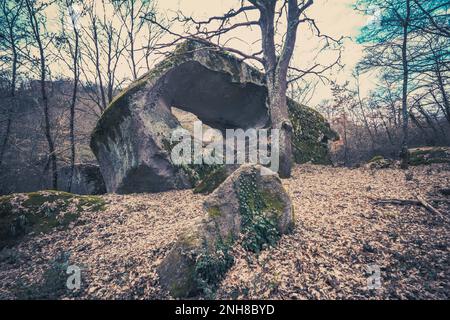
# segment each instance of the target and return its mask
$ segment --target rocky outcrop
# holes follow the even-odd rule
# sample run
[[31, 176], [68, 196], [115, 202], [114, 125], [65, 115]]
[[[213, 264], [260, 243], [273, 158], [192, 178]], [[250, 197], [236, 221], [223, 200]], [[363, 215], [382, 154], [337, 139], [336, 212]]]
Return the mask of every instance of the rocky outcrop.
[[[199, 170], [205, 172], [204, 168], [180, 166], [175, 166], [170, 159], [171, 134], [174, 129], [180, 127], [180, 123], [170, 110], [174, 107], [192, 113], [206, 125], [219, 130], [238, 128], [261, 128], [270, 126], [266, 104], [267, 91], [262, 73], [233, 56], [204, 43], [189, 41], [178, 46], [171, 56], [159, 64], [150, 72], [135, 82], [126, 90], [118, 95], [103, 114], [92, 135], [91, 148], [98, 160], [108, 192], [126, 193], [143, 192], [154, 192], [174, 189], [191, 188], [199, 179]], [[294, 146], [308, 146], [307, 154], [312, 154], [314, 158], [322, 157], [324, 152], [322, 146], [330, 135], [321, 131], [326, 125], [323, 118], [315, 117], [320, 122], [315, 130], [310, 130], [311, 126], [303, 125], [308, 122], [311, 111], [290, 101], [291, 108], [294, 118], [308, 110], [300, 119], [294, 133], [302, 141], [307, 136], [307, 142], [303, 144], [297, 141]], [[309, 146], [315, 142], [319, 145], [320, 152]], [[309, 156], [296, 157], [302, 161]], [[328, 126], [325, 131], [330, 131]]]
[[[105, 185], [100, 169], [98, 165], [84, 164], [75, 164], [74, 171], [72, 179], [72, 184], [70, 192], [75, 194], [86, 195], [97, 195], [106, 193], [106, 189]], [[70, 177], [70, 165], [62, 168], [59, 172], [58, 178], [59, 178], [58, 182], [59, 190], [64, 191], [68, 191], [68, 185]]]
[[105, 202], [103, 199], [97, 196], [82, 196], [64, 192], [56, 191], [40, 191], [38, 192], [15, 194], [0, 197], [0, 251], [3, 247], [13, 245], [26, 235], [32, 233], [48, 233], [56, 229], [64, 229], [76, 221], [81, 214], [86, 211], [94, 212], [104, 210]]
[[[424, 165], [439, 164], [450, 164], [450, 147], [420, 147], [418, 148], [413, 148], [409, 149], [409, 165], [414, 166]], [[372, 169], [400, 168], [400, 161], [392, 159], [385, 158], [381, 156], [375, 156], [364, 165], [365, 168]]]
[[426, 165], [436, 163], [450, 163], [450, 147], [423, 147], [419, 148], [409, 149], [410, 155], [409, 164], [413, 166], [422, 165]]
[[260, 166], [244, 165], [229, 176], [204, 202], [205, 216], [198, 219], [181, 234], [177, 242], [161, 264], [158, 270], [161, 284], [175, 297], [187, 297], [195, 295], [203, 290], [211, 290], [221, 280], [233, 263], [233, 257], [231, 251], [232, 245], [239, 242], [245, 250], [257, 252], [276, 243], [282, 234], [289, 232], [294, 224], [293, 211], [290, 199], [277, 175], [262, 175], [267, 169]]

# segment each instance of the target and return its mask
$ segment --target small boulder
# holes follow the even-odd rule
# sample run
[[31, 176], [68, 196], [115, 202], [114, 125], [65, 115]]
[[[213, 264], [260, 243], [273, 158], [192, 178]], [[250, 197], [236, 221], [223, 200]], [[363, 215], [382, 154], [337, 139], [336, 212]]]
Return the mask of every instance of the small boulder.
[[281, 181], [278, 176], [269, 170], [259, 165], [246, 165], [241, 167], [229, 176], [204, 202], [205, 215], [194, 221], [180, 236], [175, 245], [158, 268], [161, 285], [169, 291], [173, 297], [179, 298], [194, 296], [199, 293], [213, 290], [233, 264], [232, 247], [235, 242], [239, 241], [243, 248], [252, 252], [258, 252], [269, 246], [275, 245], [282, 234], [288, 233], [292, 229], [294, 222], [293, 211], [290, 198], [283, 187]]
[[391, 167], [394, 166], [395, 162], [393, 160], [387, 159], [382, 156], [376, 156], [370, 160], [365, 167], [369, 169], [386, 169]]

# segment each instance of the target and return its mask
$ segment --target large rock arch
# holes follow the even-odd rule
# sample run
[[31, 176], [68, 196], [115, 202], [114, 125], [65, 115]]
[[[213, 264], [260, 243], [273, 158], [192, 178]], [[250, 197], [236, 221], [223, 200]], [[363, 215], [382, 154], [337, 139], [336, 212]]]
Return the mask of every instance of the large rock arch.
[[[261, 128], [269, 125], [266, 103], [267, 90], [264, 84], [264, 76], [256, 69], [244, 63], [235, 57], [199, 42], [188, 41], [178, 46], [171, 56], [156, 66], [152, 71], [133, 83], [130, 87], [115, 98], [99, 120], [91, 138], [91, 147], [99, 162], [108, 192], [124, 193], [153, 192], [193, 187], [187, 168], [174, 166], [170, 159], [170, 151], [168, 147], [172, 131], [181, 125], [171, 111], [172, 106], [195, 114], [203, 123], [220, 130], [227, 128]], [[320, 129], [319, 133], [321, 141], [313, 141], [319, 145], [329, 134]], [[304, 108], [290, 101], [290, 108]], [[321, 122], [325, 123], [319, 114], [314, 114]]]

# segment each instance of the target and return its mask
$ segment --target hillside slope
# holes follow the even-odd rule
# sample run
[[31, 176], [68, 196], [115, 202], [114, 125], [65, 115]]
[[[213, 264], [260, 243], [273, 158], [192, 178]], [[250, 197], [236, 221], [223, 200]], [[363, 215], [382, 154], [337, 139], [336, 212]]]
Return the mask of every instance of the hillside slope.
[[[398, 299], [450, 299], [450, 227], [449, 205], [434, 205], [443, 214], [442, 218], [418, 206], [377, 205], [370, 199], [415, 199], [417, 192], [432, 198], [443, 198], [436, 193], [438, 189], [450, 185], [450, 166], [441, 164], [411, 168], [408, 174], [398, 169], [371, 170], [367, 169], [348, 169], [309, 165], [295, 167], [293, 178], [284, 182], [294, 204], [297, 224], [292, 234], [282, 238], [277, 247], [268, 249], [257, 255], [249, 256], [237, 246], [234, 250], [236, 262], [213, 297], [231, 299], [240, 298], [289, 299], [379, 298]], [[181, 229], [189, 226], [189, 221], [202, 213], [201, 203], [205, 196], [193, 194], [191, 190], [142, 195], [109, 195], [101, 197], [106, 203], [104, 211], [85, 212], [66, 229], [44, 234], [26, 236], [21, 243], [0, 253], [0, 298], [49, 298], [128, 299], [160, 299], [171, 298], [159, 287], [156, 268], [175, 241]], [[67, 293], [64, 288], [66, 276], [62, 271], [67, 264], [80, 266], [82, 270], [82, 289], [76, 293]], [[367, 290], [367, 266], [374, 264], [381, 268], [381, 289]]]

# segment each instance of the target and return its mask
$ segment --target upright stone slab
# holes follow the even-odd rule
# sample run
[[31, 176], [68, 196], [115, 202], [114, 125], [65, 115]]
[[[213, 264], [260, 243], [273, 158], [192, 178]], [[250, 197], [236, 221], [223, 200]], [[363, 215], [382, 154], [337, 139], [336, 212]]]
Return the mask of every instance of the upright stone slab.
[[181, 234], [177, 242], [161, 264], [158, 270], [161, 285], [167, 289], [175, 297], [189, 297], [197, 294], [206, 288], [213, 288], [225, 275], [227, 271], [233, 264], [232, 247], [238, 240], [245, 249], [253, 252], [257, 252], [271, 245], [275, 245], [281, 235], [289, 232], [294, 225], [294, 216], [290, 198], [284, 189], [277, 174], [265, 175], [269, 170], [260, 166], [244, 165], [229, 176], [204, 202], [205, 215], [199, 218], [189, 225]]

